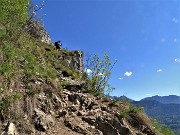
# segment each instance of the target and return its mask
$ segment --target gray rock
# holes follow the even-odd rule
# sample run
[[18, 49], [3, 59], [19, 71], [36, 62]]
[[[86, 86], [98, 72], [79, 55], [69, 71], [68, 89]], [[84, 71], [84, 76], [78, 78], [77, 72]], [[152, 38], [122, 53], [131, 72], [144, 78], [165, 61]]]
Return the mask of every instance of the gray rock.
[[50, 36], [43, 26], [41, 26], [37, 23], [32, 21], [29, 21], [26, 27], [26, 30], [34, 37], [41, 40], [41, 41], [49, 44], [53, 44], [52, 43]]
[[65, 105], [64, 104], [59, 97], [54, 94], [52, 94], [51, 102], [52, 102], [54, 110], [55, 109], [60, 109], [58, 108], [62, 109]]
[[67, 114], [67, 110], [64, 109], [60, 111], [59, 110], [58, 117], [62, 117], [66, 115]]
[[8, 122], [5, 128], [3, 133], [0, 135], [19, 135], [14, 124], [15, 123], [12, 123]]
[[[68, 57], [67, 55], [58, 56], [57, 58], [63, 62], [63, 65], [67, 65], [66, 66], [71, 68], [71, 69], [80, 73], [83, 73], [84, 71], [83, 56], [83, 51], [77, 50], [76, 51], [72, 51], [68, 53]], [[66, 77], [70, 75], [66, 74], [64, 74], [65, 77], [66, 75]]]
[[64, 123], [66, 127], [67, 127], [76, 132], [83, 134], [87, 134], [88, 133], [87, 129], [87, 125], [83, 124], [79, 124], [81, 123], [81, 119], [80, 119], [76, 117], [74, 118], [69, 118], [65, 119]]
[[74, 70], [82, 73], [84, 69], [83, 60], [83, 52], [79, 50], [71, 52], [73, 53], [73, 57], [72, 55], [70, 62], [71, 60], [70, 65], [71, 67], [75, 69]]
[[54, 122], [54, 118], [50, 115], [46, 115], [43, 111], [36, 109], [35, 108], [33, 118], [35, 126], [36, 129], [40, 131], [44, 131], [43, 132], [47, 130], [48, 129], [49, 129], [54, 126], [55, 120]]

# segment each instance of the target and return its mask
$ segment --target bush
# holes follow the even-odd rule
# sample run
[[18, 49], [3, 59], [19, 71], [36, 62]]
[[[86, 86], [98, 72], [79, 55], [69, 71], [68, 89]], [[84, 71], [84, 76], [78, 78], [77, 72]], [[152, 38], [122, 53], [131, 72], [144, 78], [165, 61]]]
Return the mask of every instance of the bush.
[[[115, 89], [111, 87], [108, 83], [109, 77], [110, 79], [111, 71], [113, 67], [117, 61], [117, 59], [114, 63], [110, 62], [109, 55], [108, 57], [107, 53], [104, 53], [104, 57], [101, 59], [96, 53], [93, 57], [89, 57], [86, 61], [87, 63], [86, 68], [86, 72], [91, 72], [88, 75], [90, 79], [89, 82], [89, 91], [94, 94], [96, 95], [100, 95], [105, 94], [105, 93], [109, 95], [109, 93]], [[105, 89], [106, 87], [106, 91]]]
[[119, 113], [121, 117], [130, 117], [128, 116], [133, 115], [139, 112], [141, 112], [145, 109], [142, 107], [135, 107], [135, 106], [131, 104], [130, 103], [128, 107], [123, 109], [122, 111], [121, 109]]

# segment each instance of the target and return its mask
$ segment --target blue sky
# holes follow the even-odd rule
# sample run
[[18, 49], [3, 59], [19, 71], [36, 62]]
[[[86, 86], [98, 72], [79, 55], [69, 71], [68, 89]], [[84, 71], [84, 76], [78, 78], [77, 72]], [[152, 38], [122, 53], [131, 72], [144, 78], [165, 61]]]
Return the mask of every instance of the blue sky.
[[[44, 26], [50, 35], [53, 41], [61, 40], [64, 48], [68, 48], [70, 50], [74, 50], [78, 49], [83, 50], [85, 54], [97, 54], [102, 55], [106, 51], [113, 62], [118, 58], [118, 62], [114, 67], [109, 83], [117, 89], [110, 94], [118, 96], [124, 95], [135, 100], [139, 100], [148, 96], [158, 95], [162, 96], [167, 95], [180, 95], [180, 0], [46, 0], [44, 8], [39, 13], [40, 16], [47, 15], [43, 17]], [[32, 0], [38, 5], [43, 1], [37, 0]]]

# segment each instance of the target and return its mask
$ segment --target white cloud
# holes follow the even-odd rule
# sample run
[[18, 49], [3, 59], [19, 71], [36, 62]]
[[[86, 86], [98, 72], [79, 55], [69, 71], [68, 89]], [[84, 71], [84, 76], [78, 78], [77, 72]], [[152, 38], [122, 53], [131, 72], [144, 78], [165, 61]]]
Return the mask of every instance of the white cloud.
[[91, 69], [87, 69], [85, 70], [88, 75], [89, 75], [93, 72], [92, 71]]
[[162, 69], [158, 69], [157, 72], [162, 72], [163, 70]]
[[123, 80], [123, 78], [118, 78], [119, 80]]
[[129, 77], [132, 76], [133, 73], [131, 72], [125, 72], [124, 75], [125, 76]]
[[146, 96], [150, 96], [152, 94], [145, 94]]
[[175, 61], [175, 62], [180, 63], [180, 58], [176, 58]]
[[180, 21], [178, 19], [174, 17], [173, 19], [172, 17], [172, 22], [174, 23], [178, 23]]

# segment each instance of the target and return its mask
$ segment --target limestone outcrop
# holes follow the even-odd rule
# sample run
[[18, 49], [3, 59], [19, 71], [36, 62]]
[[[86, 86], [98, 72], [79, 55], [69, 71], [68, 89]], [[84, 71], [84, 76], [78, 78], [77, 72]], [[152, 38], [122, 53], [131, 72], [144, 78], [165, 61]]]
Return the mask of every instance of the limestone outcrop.
[[82, 51], [80, 50], [76, 50], [74, 51], [70, 51], [68, 54], [66, 53], [63, 54], [63, 53], [59, 55], [55, 56], [58, 57], [56, 58], [63, 62], [63, 64], [77, 72], [83, 73], [84, 69], [83, 58], [84, 56]]
[[41, 40], [41, 41], [49, 44], [53, 44], [52, 43], [50, 36], [44, 27], [40, 26], [38, 23], [31, 21], [29, 21], [26, 27], [27, 31], [34, 37]]

